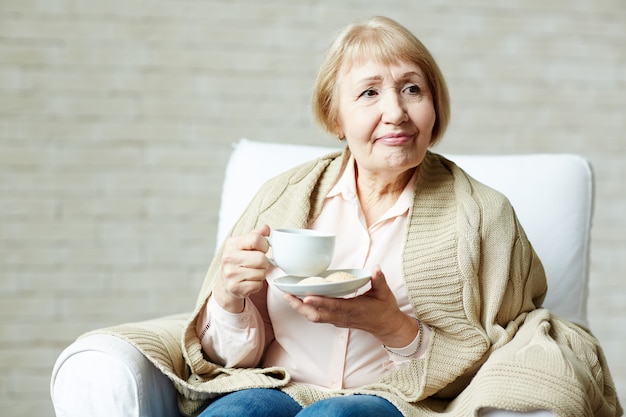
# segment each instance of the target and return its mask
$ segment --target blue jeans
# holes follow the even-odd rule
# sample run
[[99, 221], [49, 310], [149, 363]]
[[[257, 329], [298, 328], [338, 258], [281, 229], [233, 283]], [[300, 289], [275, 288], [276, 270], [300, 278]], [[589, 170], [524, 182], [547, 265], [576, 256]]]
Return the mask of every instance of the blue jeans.
[[329, 417], [403, 417], [398, 409], [386, 400], [380, 397], [368, 395], [353, 395], [337, 397], [319, 401], [303, 408], [294, 400], [282, 391], [270, 389], [247, 389], [225, 395], [212, 402], [198, 417]]

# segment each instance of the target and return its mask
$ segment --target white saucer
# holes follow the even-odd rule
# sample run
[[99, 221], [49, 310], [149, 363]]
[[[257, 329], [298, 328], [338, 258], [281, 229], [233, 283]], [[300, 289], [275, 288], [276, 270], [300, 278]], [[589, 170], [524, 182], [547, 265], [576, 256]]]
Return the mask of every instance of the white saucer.
[[298, 277], [289, 275], [276, 278], [272, 281], [278, 288], [284, 292], [295, 295], [300, 297], [310, 295], [317, 295], [329, 297], [342, 297], [351, 294], [369, 282], [371, 278], [370, 273], [362, 269], [339, 269], [335, 270], [327, 270], [318, 276], [325, 277], [335, 272], [341, 271], [351, 273], [357, 277], [351, 280], [316, 284], [299, 284], [297, 283], [306, 277]]

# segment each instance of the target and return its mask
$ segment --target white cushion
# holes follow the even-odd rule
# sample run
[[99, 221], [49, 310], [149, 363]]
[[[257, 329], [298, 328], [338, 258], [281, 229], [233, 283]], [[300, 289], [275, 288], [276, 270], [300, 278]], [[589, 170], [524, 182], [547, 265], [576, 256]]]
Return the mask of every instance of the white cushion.
[[[593, 184], [590, 166], [586, 160], [578, 156], [566, 154], [535, 154], [531, 155], [446, 155], [478, 180], [504, 193], [510, 200], [530, 240], [542, 261], [548, 277], [549, 291], [545, 305], [554, 312], [582, 325], [587, 325], [587, 315], [589, 236], [593, 197]], [[336, 147], [323, 147], [259, 142], [242, 139], [235, 146], [226, 170], [219, 216], [217, 242], [219, 246], [254, 194], [266, 180], [300, 163], [341, 148], [342, 144], [338, 143]]]

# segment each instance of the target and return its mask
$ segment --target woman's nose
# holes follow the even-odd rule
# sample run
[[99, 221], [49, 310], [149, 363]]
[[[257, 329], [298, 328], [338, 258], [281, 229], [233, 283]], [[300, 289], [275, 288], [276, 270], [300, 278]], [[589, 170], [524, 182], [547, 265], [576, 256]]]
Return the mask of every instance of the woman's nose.
[[399, 124], [408, 120], [408, 116], [404, 101], [402, 99], [399, 93], [395, 91], [388, 91], [383, 95], [383, 99], [380, 101], [382, 117], [383, 122], [394, 124]]

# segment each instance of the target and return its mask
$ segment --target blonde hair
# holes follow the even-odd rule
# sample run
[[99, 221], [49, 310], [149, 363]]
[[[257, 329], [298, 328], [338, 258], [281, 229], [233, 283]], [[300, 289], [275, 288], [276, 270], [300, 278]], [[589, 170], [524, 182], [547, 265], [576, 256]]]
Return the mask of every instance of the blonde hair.
[[336, 88], [337, 78], [340, 70], [372, 60], [388, 65], [400, 62], [409, 62], [418, 65], [427, 79], [432, 96], [436, 117], [430, 142], [431, 146], [440, 140], [447, 127], [450, 116], [450, 103], [446, 83], [436, 62], [425, 46], [408, 29], [391, 19], [379, 16], [349, 25], [340, 32], [323, 57], [313, 89], [312, 110], [314, 118], [323, 129], [334, 135], [340, 134], [339, 117], [336, 100]]

